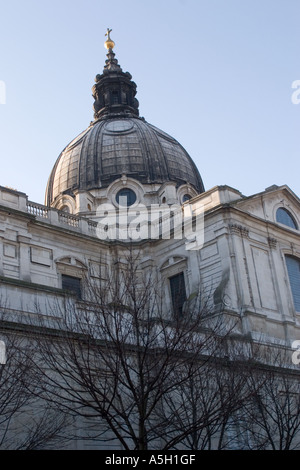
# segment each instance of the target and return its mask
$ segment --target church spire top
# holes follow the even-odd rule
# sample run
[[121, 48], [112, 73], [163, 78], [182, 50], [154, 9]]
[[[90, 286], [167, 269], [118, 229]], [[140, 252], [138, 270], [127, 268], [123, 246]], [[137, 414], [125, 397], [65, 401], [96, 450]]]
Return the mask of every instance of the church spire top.
[[110, 34], [112, 31], [112, 29], [107, 28], [107, 32], [106, 32], [105, 36], [107, 36], [107, 40], [105, 41], [104, 45], [107, 50], [113, 49], [115, 45], [115, 42], [110, 38]]
[[116, 71], [122, 71], [117, 59], [115, 57], [115, 52], [114, 54], [113, 49], [115, 46], [115, 42], [111, 39], [110, 34], [112, 31], [112, 29], [107, 28], [107, 32], [106, 32], [105, 36], [107, 36], [107, 40], [105, 41], [104, 46], [107, 50], [108, 51], [107, 56], [106, 64], [104, 67], [104, 72], [105, 70]]
[[115, 43], [110, 37], [111, 29], [107, 28], [106, 34], [107, 38], [104, 45], [108, 52], [104, 68], [103, 73], [96, 76], [96, 83], [93, 87], [93, 96], [95, 100], [94, 105], [94, 116], [95, 120], [104, 117], [125, 116], [139, 116], [138, 109], [139, 105], [138, 101], [135, 97], [136, 93], [136, 85], [132, 80], [132, 75], [128, 72], [124, 72], [118, 63], [113, 50]]

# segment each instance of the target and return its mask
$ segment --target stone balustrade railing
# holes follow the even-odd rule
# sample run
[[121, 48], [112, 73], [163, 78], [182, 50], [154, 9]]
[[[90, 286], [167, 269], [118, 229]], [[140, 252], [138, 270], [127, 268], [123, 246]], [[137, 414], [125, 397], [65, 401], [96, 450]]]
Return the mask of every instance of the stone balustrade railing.
[[29, 201], [27, 203], [27, 212], [38, 217], [48, 219], [48, 214], [49, 208], [40, 204]]
[[52, 225], [68, 227], [68, 229], [75, 230], [87, 235], [95, 237], [96, 235], [97, 222], [93, 220], [71, 214], [51, 208], [35, 202], [29, 201], [26, 194], [10, 188], [0, 186], [0, 206], [8, 208], [9, 210], [13, 210], [25, 212], [34, 216], [38, 219], [46, 221]]
[[62, 223], [72, 227], [78, 228], [80, 223], [81, 218], [67, 213], [66, 212], [58, 211], [58, 221]]

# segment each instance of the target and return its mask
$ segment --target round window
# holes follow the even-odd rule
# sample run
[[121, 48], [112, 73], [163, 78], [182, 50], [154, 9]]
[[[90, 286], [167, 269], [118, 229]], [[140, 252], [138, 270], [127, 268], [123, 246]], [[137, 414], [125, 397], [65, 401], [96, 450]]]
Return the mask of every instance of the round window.
[[129, 188], [123, 188], [117, 193], [116, 198], [117, 203], [121, 206], [127, 206], [127, 207], [131, 206], [135, 203], [137, 198], [135, 192]]

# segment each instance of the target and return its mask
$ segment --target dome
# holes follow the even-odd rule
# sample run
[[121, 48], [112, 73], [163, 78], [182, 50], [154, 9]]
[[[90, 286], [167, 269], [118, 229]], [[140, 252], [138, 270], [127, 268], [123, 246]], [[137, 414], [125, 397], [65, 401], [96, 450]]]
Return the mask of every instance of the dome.
[[136, 86], [129, 72], [123, 72], [112, 49], [114, 43], [110, 39], [106, 63], [102, 75], [97, 75], [95, 79], [96, 83], [92, 88], [94, 100], [94, 120], [86, 130], [69, 143], [59, 156], [49, 177], [46, 193], [45, 202], [47, 206], [57, 207], [57, 201], [63, 197], [75, 197], [76, 192], [86, 192], [107, 188], [115, 181], [123, 177], [130, 178], [143, 185], [171, 183], [177, 186], [186, 185], [193, 188], [192, 194], [204, 192], [204, 187], [200, 175], [193, 161], [187, 152], [174, 138], [147, 122], [139, 116], [139, 104], [136, 98]]
[[61, 153], [52, 171], [49, 179], [46, 198], [47, 205], [52, 205], [56, 198], [64, 194], [72, 194], [74, 190], [89, 190], [107, 187], [114, 181], [124, 175], [135, 179], [143, 184], [156, 183], [162, 184], [169, 181], [181, 184], [190, 183], [198, 193], [204, 192], [204, 188], [200, 175], [191, 158], [182, 146], [173, 138], [140, 118], [132, 117], [103, 119], [92, 125], [72, 141]]

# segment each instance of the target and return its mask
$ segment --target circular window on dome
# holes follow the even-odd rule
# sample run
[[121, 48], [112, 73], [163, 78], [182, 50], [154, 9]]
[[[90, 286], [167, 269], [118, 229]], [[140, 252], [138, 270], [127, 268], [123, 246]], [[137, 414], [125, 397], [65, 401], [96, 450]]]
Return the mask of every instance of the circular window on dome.
[[117, 193], [116, 197], [116, 201], [120, 206], [127, 207], [131, 206], [136, 202], [137, 198], [136, 194], [132, 189], [128, 188], [123, 188]]

